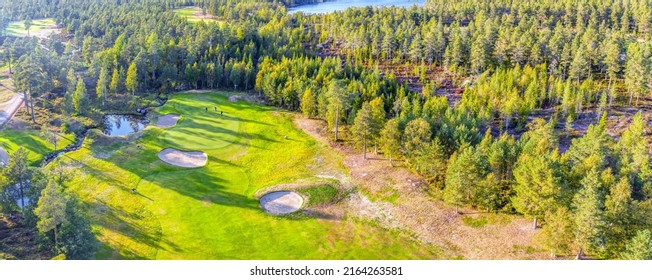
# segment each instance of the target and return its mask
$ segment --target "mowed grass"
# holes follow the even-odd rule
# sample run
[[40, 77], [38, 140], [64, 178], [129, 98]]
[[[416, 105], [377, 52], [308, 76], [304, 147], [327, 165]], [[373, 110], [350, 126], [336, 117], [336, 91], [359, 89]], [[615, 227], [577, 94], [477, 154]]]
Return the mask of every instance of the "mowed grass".
[[[316, 155], [320, 155], [320, 163], [340, 168], [342, 159], [337, 153], [325, 151], [327, 147], [294, 127], [289, 114], [276, 112], [268, 107], [241, 102], [233, 103], [227, 101], [228, 93], [174, 95], [165, 106], [157, 109], [159, 114], [175, 113], [182, 116], [176, 127], [165, 129], [149, 126], [141, 137], [133, 142], [112, 141], [101, 138], [86, 140], [83, 149], [66, 155], [57, 164], [69, 166], [74, 173], [73, 180], [68, 185], [69, 190], [78, 193], [87, 206], [97, 238], [104, 245], [96, 257], [114, 259], [420, 259], [442, 258], [439, 248], [415, 242], [406, 234], [384, 230], [371, 223], [354, 219], [332, 220], [312, 218], [300, 219], [270, 216], [261, 210], [254, 194], [262, 188], [315, 176], [321, 170], [316, 170]], [[209, 161], [205, 167], [194, 169], [179, 168], [162, 163], [157, 157], [158, 151], [170, 147], [185, 150], [203, 150], [209, 155]], [[330, 196], [330, 191], [318, 191], [325, 196]]]
[[[38, 164], [42, 159], [44, 155], [54, 151], [54, 146], [52, 143], [47, 141], [42, 138], [39, 131], [24, 130], [18, 131], [4, 128], [4, 129], [0, 130], [0, 146], [10, 155], [20, 148], [22, 148], [28, 151], [28, 161], [32, 164], [38, 165]], [[57, 149], [61, 149], [66, 146], [72, 143], [75, 137], [71, 134], [59, 136], [57, 145]]]
[[223, 25], [224, 21], [222, 20], [215, 19], [208, 13], [204, 16], [202, 13], [202, 9], [198, 7], [192, 6], [191, 7], [187, 7], [176, 9], [175, 8], [174, 13], [178, 15], [187, 19], [191, 23], [196, 23], [201, 21], [210, 22], [215, 22]]
[[[36, 34], [41, 31], [48, 29], [52, 29], [56, 27], [56, 23], [53, 18], [46, 18], [42, 19], [33, 19], [31, 28], [29, 29], [30, 34]], [[15, 21], [9, 23], [6, 30], [8, 36], [12, 36], [21, 37], [27, 36], [28, 33], [24, 25], [24, 21]]]

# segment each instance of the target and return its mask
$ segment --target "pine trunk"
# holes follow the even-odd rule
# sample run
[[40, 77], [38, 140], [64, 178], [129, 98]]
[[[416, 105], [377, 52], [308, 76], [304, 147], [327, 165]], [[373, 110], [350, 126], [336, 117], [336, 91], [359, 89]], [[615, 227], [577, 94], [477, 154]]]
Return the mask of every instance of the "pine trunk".
[[23, 192], [24, 185], [23, 187], [24, 182], [20, 182], [19, 184], [19, 188], [21, 203], [21, 210], [25, 207], [24, 196], [24, 190]]
[[58, 248], [58, 230], [56, 225], [54, 228], [55, 247], [56, 248]]
[[534, 219], [533, 226], [533, 230], [536, 230], [537, 229], [538, 219], [536, 216]]
[[36, 123], [34, 108], [34, 104], [33, 97], [30, 97], [30, 104], [31, 112], [31, 116], [33, 123]]
[[576, 256], [576, 260], [581, 260], [583, 256], [583, 251], [581, 247], [580, 248]]
[[366, 154], [367, 148], [366, 141], [366, 137], [364, 137], [363, 142], [363, 159], [367, 160], [365, 159], [367, 159]]
[[609, 80], [608, 88], [607, 91], [609, 95], [609, 107], [611, 107], [613, 102], [613, 95], [611, 91], [612, 81], [611, 77]]
[[388, 152], [389, 156], [390, 167], [394, 167], [392, 159], [392, 154], [390, 151], [389, 154]]
[[336, 112], [335, 123], [334, 129], [335, 131], [335, 140], [337, 143], [338, 139], [338, 130], [339, 114], [339, 107]]

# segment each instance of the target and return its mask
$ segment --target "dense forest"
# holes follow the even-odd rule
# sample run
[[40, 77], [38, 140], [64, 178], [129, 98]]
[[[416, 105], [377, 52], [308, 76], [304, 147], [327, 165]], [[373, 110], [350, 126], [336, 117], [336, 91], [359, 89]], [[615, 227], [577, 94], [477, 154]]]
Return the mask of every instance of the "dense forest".
[[[517, 213], [533, 218], [542, 245], [554, 255], [576, 250], [577, 257], [651, 259], [652, 175], [647, 127], [652, 88], [652, 2], [647, 0], [565, 1], [456, 1], [428, 0], [425, 7], [399, 8], [355, 8], [323, 15], [288, 14], [286, 8], [307, 1], [204, 0], [200, 1], [60, 0], [2, 1], [0, 27], [3, 31], [11, 21], [53, 17], [63, 32], [46, 38], [2, 36], [2, 63], [9, 66], [15, 90], [26, 93], [25, 106], [32, 122], [79, 134], [98, 123], [106, 112], [132, 112], [139, 108], [162, 104], [172, 92], [193, 89], [218, 89], [248, 91], [263, 98], [269, 104], [325, 120], [335, 139], [358, 147], [366, 154], [370, 147], [388, 157], [390, 166], [399, 158], [428, 181], [431, 195], [457, 206], [471, 206], [481, 210]], [[14, 155], [9, 166], [1, 171], [6, 181], [2, 190], [2, 211], [21, 211], [28, 222], [52, 239], [55, 249], [70, 258], [89, 258], [64, 243], [76, 238], [94, 247], [75, 205], [75, 198], [63, 195], [66, 180], [44, 180], [47, 170], [28, 166], [24, 157]], [[50, 205], [71, 205], [57, 217], [82, 223], [68, 229], [45, 225], [40, 200], [51, 199]], [[191, 23], [172, 12], [176, 8], [195, 4], [221, 21]], [[616, 135], [609, 131], [611, 113], [620, 110], [629, 112], [630, 123]], [[40, 199], [37, 209], [17, 207], [16, 198]], [[588, 124], [582, 135], [572, 133], [578, 120]], [[456, 87], [462, 91], [456, 103], [448, 99]], [[457, 78], [451, 81], [444, 78], [447, 73]]]

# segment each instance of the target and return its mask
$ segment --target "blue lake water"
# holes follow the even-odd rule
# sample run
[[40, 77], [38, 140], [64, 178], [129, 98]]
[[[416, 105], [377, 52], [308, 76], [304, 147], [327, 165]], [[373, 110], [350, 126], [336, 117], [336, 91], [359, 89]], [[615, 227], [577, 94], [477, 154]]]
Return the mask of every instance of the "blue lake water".
[[109, 136], [123, 136], [131, 134], [140, 131], [144, 129], [148, 122], [147, 118], [142, 116], [130, 115], [107, 115], [104, 119], [104, 133]]
[[425, 4], [425, 0], [334, 0], [336, 1], [331, 1], [319, 3], [301, 5], [288, 9], [289, 14], [290, 13], [302, 12], [308, 14], [319, 14], [328, 13], [336, 11], [341, 11], [351, 7], [381, 6], [409, 7], [415, 5], [423, 6]]

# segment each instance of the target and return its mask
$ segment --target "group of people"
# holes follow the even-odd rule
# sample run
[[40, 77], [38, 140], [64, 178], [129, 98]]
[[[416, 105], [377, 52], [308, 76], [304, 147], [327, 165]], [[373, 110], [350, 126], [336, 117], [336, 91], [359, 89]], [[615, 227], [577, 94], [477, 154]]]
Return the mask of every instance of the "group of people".
[[[205, 111], [208, 112], [208, 107], [205, 107]], [[214, 110], [215, 111], [217, 111], [217, 107], [215, 105]], [[220, 111], [220, 115], [223, 115], [223, 111]]]

